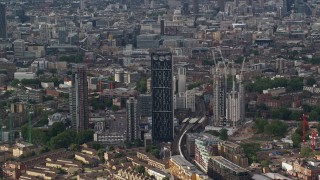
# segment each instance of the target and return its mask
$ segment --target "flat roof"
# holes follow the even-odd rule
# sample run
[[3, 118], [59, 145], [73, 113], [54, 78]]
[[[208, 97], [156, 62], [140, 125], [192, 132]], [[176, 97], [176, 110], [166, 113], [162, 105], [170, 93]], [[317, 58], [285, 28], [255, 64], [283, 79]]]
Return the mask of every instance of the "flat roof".
[[203, 122], [206, 118], [207, 117], [203, 117], [197, 122], [199, 123], [203, 123]]
[[221, 156], [213, 156], [211, 159], [215, 161], [229, 169], [233, 171], [238, 173], [243, 172], [248, 172], [247, 170], [235, 164]]
[[193, 118], [191, 119], [190, 119], [189, 123], [193, 124], [197, 122], [198, 120], [198, 118]]
[[189, 118], [186, 118], [181, 122], [184, 123], [188, 122]]

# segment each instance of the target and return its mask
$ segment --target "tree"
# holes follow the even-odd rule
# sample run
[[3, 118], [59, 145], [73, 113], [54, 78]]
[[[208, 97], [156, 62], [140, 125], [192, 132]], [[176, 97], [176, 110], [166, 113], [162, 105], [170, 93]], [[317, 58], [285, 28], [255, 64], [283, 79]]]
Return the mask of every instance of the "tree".
[[299, 147], [300, 147], [300, 145], [302, 141], [302, 136], [301, 135], [297, 133], [293, 133], [291, 137], [291, 138], [293, 142], [293, 147], [296, 147], [294, 148]]
[[211, 135], [219, 137], [220, 135], [220, 133], [218, 131], [214, 130], [208, 130], [210, 131], [206, 131], [206, 133], [211, 134]]
[[114, 151], [115, 147], [114, 149], [114, 146], [108, 146], [108, 151]]
[[50, 138], [53, 137], [62, 132], [65, 130], [65, 126], [64, 122], [57, 122], [53, 123], [51, 127], [50, 127], [48, 131], [48, 135]]
[[76, 142], [79, 144], [81, 144], [92, 141], [93, 140], [93, 136], [94, 132], [91, 130], [85, 130], [80, 132], [79, 132], [76, 137]]
[[49, 72], [53, 74], [56, 74], [57, 73], [57, 69], [50, 69]]
[[157, 158], [159, 159], [160, 157], [160, 150], [157, 148], [152, 148], [151, 150], [151, 154]]
[[317, 111], [316, 110], [312, 110], [309, 114], [309, 120], [312, 121], [318, 121], [319, 119], [319, 115]]
[[74, 143], [73, 142], [70, 146], [70, 150], [74, 151], [78, 151], [79, 149], [79, 145]]
[[32, 131], [32, 142], [33, 144], [44, 145], [47, 143], [48, 139], [48, 137], [46, 133], [42, 130], [37, 128], [33, 128]]
[[316, 84], [316, 82], [315, 78], [310, 76], [310, 78], [309, 76], [306, 80], [306, 85], [309, 86], [314, 86], [312, 85]]
[[256, 133], [262, 133], [264, 132], [264, 128], [268, 123], [269, 122], [265, 119], [258, 119], [254, 121], [256, 122], [255, 123], [254, 126], [253, 126]]
[[100, 161], [105, 162], [104, 155], [105, 151], [106, 153], [105, 149], [102, 148], [98, 150], [98, 156], [100, 160]]
[[169, 177], [163, 177], [162, 180], [169, 180]]
[[141, 165], [137, 166], [135, 166], [135, 171], [141, 174], [144, 174], [145, 172], [145, 167]]
[[135, 139], [134, 141], [134, 145], [137, 147], [139, 147], [143, 146], [143, 144], [141, 140], [139, 139]]
[[312, 150], [310, 147], [305, 146], [301, 148], [300, 155], [303, 157], [307, 157], [305, 158], [310, 157], [313, 155]]
[[264, 127], [265, 134], [266, 133], [270, 135], [277, 136], [282, 137], [280, 136], [284, 136], [287, 131], [288, 126], [284, 123], [278, 120], [273, 120], [268, 124]]
[[219, 138], [222, 140], [227, 140], [228, 138], [228, 130], [224, 128], [222, 128], [222, 130], [221, 128], [219, 132], [220, 134]]
[[269, 161], [268, 160], [265, 160], [261, 161], [262, 168], [263, 167], [268, 167], [269, 165]]
[[98, 150], [104, 147], [104, 146], [98, 143], [94, 143], [93, 145], [92, 143], [92, 148], [96, 150]]
[[257, 161], [257, 154], [256, 154], [259, 150], [260, 152], [260, 145], [256, 143], [247, 143], [243, 144], [240, 144], [240, 145], [243, 149], [245, 153], [248, 158], [250, 164]]
[[13, 81], [12, 79], [11, 86], [17, 87], [16, 86], [21, 82], [17, 79], [14, 79]]
[[136, 90], [137, 90], [141, 93], [143, 94], [146, 93], [147, 89], [147, 78], [143, 77], [139, 79], [139, 80], [136, 84]]
[[52, 137], [49, 143], [49, 144], [51, 148], [52, 149], [65, 148], [70, 147], [68, 146], [72, 143], [75, 143], [76, 136], [76, 132], [69, 130], [61, 133], [54, 137]]

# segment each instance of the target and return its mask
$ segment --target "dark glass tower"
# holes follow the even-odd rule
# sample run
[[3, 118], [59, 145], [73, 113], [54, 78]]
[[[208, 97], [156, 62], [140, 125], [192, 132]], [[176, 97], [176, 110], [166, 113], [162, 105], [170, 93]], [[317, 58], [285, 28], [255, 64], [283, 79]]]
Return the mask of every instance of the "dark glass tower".
[[154, 143], [164, 142], [168, 142], [173, 140], [173, 91], [172, 86], [173, 88], [172, 75], [172, 55], [169, 51], [165, 50], [157, 50], [152, 52], [151, 53], [152, 87], [152, 137]]
[[89, 121], [89, 117], [88, 96], [88, 90], [87, 73], [87, 69], [86, 65], [82, 64], [75, 64], [73, 67], [72, 82], [72, 86], [71, 88], [69, 101], [71, 118], [72, 128], [77, 132], [87, 129], [88, 129]]
[[0, 38], [5, 38], [7, 37], [6, 26], [7, 28], [6, 23], [6, 5], [2, 3], [0, 3]]

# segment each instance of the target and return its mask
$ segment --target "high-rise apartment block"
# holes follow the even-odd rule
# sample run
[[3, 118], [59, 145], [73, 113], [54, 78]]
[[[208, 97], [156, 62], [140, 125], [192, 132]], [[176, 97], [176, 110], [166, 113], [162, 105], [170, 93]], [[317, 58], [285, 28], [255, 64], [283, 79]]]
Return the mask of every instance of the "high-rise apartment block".
[[245, 111], [244, 106], [245, 106], [244, 97], [244, 88], [241, 82], [237, 84], [237, 87], [235, 87], [235, 82], [234, 80], [232, 89], [228, 94], [227, 92], [226, 107], [226, 118], [231, 127], [235, 127], [241, 124], [244, 120]]
[[0, 3], [0, 38], [6, 38], [7, 36], [7, 31], [6, 27], [7, 29], [6, 16], [6, 4], [2, 3]]
[[172, 55], [169, 51], [165, 50], [156, 50], [151, 53], [151, 60], [152, 94], [152, 137], [154, 143], [161, 142], [167, 142], [173, 140], [173, 108], [173, 99], [172, 66]]
[[138, 101], [134, 97], [130, 97], [127, 101], [126, 105], [127, 111], [127, 139], [129, 142], [133, 142], [136, 139], [141, 139], [139, 138], [138, 123], [138, 118], [137, 107]]
[[74, 66], [73, 64], [72, 82], [72, 86], [70, 92], [69, 101], [71, 118], [72, 128], [78, 132], [87, 129], [89, 124], [89, 117], [88, 96], [88, 89], [87, 72], [87, 68], [85, 64], [75, 64]]
[[[215, 71], [213, 75], [213, 114], [214, 112], [213, 121], [213, 125], [218, 126], [226, 126], [226, 94], [227, 86], [224, 68], [225, 68], [223, 64], [218, 64], [218, 66]], [[220, 67], [223, 66], [222, 68]]]

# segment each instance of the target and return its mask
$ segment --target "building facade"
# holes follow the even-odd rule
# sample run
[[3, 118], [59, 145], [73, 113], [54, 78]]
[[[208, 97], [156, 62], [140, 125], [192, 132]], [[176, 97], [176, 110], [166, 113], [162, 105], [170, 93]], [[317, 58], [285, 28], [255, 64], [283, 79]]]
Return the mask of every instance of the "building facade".
[[186, 68], [184, 67], [179, 67], [178, 70], [178, 91], [179, 93], [183, 92], [182, 93], [186, 92]]
[[152, 58], [151, 62], [152, 82], [152, 135], [154, 143], [159, 142], [168, 142], [173, 140], [173, 131], [174, 133], [173, 124], [173, 105], [172, 72], [172, 54], [168, 51], [164, 51], [158, 50], [151, 53], [151, 58]]
[[[215, 71], [213, 77], [213, 124], [211, 125], [220, 126], [225, 126], [227, 125], [226, 116], [226, 94], [227, 86], [225, 74], [224, 69], [225, 68], [224, 65], [220, 64], [218, 64], [218, 68]], [[223, 66], [221, 69], [221, 65]]]
[[139, 135], [138, 124], [137, 103], [138, 104], [137, 100], [133, 97], [130, 97], [127, 101], [127, 139], [129, 142], [133, 142], [136, 139], [140, 139]]
[[140, 94], [138, 97], [138, 110], [139, 116], [144, 117], [151, 117], [152, 115], [152, 96], [149, 94]]
[[6, 27], [7, 29], [6, 18], [6, 4], [2, 3], [0, 3], [0, 38], [6, 38], [7, 36], [7, 32]]
[[89, 117], [88, 96], [88, 90], [87, 73], [87, 69], [86, 65], [82, 64], [74, 64], [73, 67], [72, 82], [72, 86], [70, 92], [69, 101], [72, 126], [72, 128], [78, 132], [82, 130], [84, 130], [88, 128], [89, 122]]
[[229, 161], [221, 156], [214, 156], [212, 157], [211, 157], [208, 163], [208, 175], [210, 178], [214, 178], [216, 180], [232, 179], [233, 180], [248, 180], [252, 179], [251, 176], [247, 170]]

